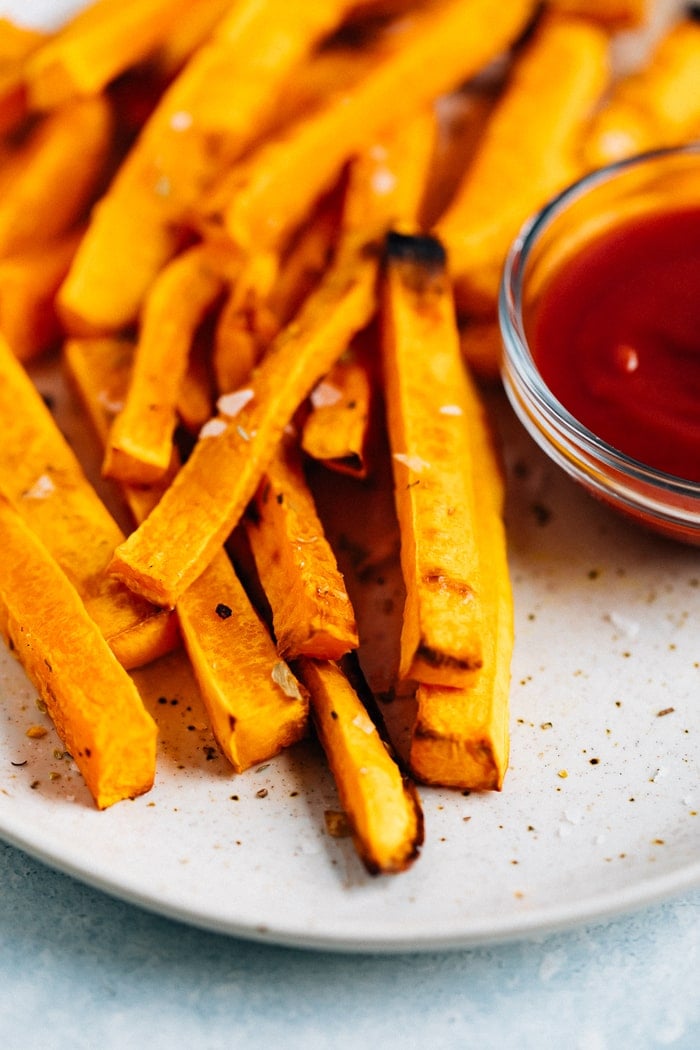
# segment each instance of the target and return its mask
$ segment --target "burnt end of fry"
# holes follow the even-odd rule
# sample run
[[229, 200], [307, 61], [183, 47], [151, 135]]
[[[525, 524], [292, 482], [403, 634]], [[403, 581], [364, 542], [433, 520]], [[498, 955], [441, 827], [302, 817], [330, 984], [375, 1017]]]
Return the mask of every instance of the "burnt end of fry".
[[388, 262], [409, 263], [414, 266], [423, 268], [431, 272], [444, 270], [447, 260], [445, 248], [439, 239], [430, 235], [416, 234], [406, 234], [391, 230], [387, 235], [385, 243], [385, 255]]

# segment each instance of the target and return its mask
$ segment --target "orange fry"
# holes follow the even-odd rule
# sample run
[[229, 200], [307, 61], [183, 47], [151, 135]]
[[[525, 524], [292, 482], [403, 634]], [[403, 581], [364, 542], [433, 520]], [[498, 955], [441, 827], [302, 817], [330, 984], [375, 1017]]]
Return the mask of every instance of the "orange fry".
[[245, 522], [248, 537], [260, 580], [269, 602], [278, 652], [285, 659], [307, 656], [322, 659], [337, 659], [358, 646], [357, 629], [351, 604], [333, 552], [327, 540], [312, 497], [304, 478], [301, 460], [291, 443], [283, 439], [277, 453], [269, 463]]
[[0, 69], [18, 63], [23, 63], [38, 46], [46, 41], [48, 35], [40, 30], [20, 25], [5, 17], [0, 17]]
[[0, 18], [0, 136], [15, 130], [28, 114], [25, 69], [26, 60], [47, 38], [47, 34], [40, 31], [20, 26], [5, 18]]
[[460, 344], [464, 359], [474, 374], [486, 380], [497, 380], [499, 376], [502, 356], [502, 344], [499, 321], [494, 317], [476, 318], [466, 318], [460, 329]]
[[317, 730], [336, 784], [341, 803], [351, 829], [356, 849], [371, 874], [393, 873], [405, 870], [416, 858], [423, 840], [423, 818], [419, 799], [414, 787], [403, 776], [372, 722], [361, 700], [338, 666], [333, 663], [306, 659], [299, 661], [300, 674], [309, 690]]
[[388, 427], [394, 477], [394, 494], [401, 535], [401, 564], [407, 592], [402, 625], [400, 678], [448, 686], [463, 686], [483, 664], [484, 620], [481, 593], [486, 567], [481, 563], [474, 523], [474, 478], [477, 470], [468, 430], [464, 371], [459, 348], [452, 295], [446, 279], [444, 251], [433, 238], [389, 235], [382, 318], [382, 343]]
[[190, 0], [96, 0], [80, 11], [33, 55], [27, 63], [26, 72], [30, 108], [43, 110], [52, 109], [78, 97], [97, 95], [118, 75], [146, 58], [161, 42], [170, 28], [188, 8]]
[[373, 142], [386, 126], [409, 116], [444, 92], [457, 86], [507, 48], [525, 25], [536, 5], [528, 0], [512, 0], [506, 5], [497, 0], [445, 0], [416, 14], [405, 33], [397, 35], [394, 49], [379, 57], [373, 69], [364, 76], [351, 93], [332, 97], [325, 105], [278, 136], [269, 140], [226, 178], [222, 220], [232, 239], [245, 249], [277, 246], [297, 226], [314, 201], [334, 183], [345, 161]]
[[176, 625], [170, 613], [144, 602], [104, 572], [113, 547], [123, 540], [123, 534], [87, 480], [79, 463], [33, 384], [4, 341], [0, 341], [0, 418], [13, 421], [7, 429], [0, 456], [0, 488], [71, 580], [121, 663], [128, 668], [148, 662], [172, 648], [177, 638]]
[[96, 211], [61, 293], [62, 312], [75, 332], [114, 332], [134, 322], [152, 280], [180, 245], [177, 228], [187, 222], [202, 194], [234, 159], [252, 144], [278, 116], [280, 89], [324, 34], [332, 30], [348, 5], [348, 0], [308, 4], [290, 3], [286, 0], [238, 0], [167, 89]]
[[[103, 97], [77, 102], [57, 110], [43, 119], [24, 142], [12, 152], [0, 171], [0, 256], [18, 253], [44, 244], [71, 229], [85, 214], [104, 177], [111, 147], [112, 118], [109, 105]], [[76, 164], [77, 143], [80, 150], [80, 163]]]
[[366, 477], [369, 469], [368, 450], [373, 399], [373, 379], [366, 358], [351, 347], [333, 367], [311, 394], [311, 410], [303, 426], [301, 442], [305, 452], [331, 469], [360, 478]]
[[[241, 772], [298, 741], [307, 732], [308, 700], [279, 656], [268, 631], [251, 604], [225, 551], [221, 549], [178, 602], [177, 613], [183, 638], [217, 742], [236, 772]], [[65, 350], [66, 363], [101, 442], [106, 443], [111, 422], [110, 406], [117, 404], [126, 393], [134, 348], [125, 342], [102, 339], [69, 341]], [[166, 485], [147, 487], [122, 485], [123, 493], [136, 521], [142, 521], [161, 497]]]
[[620, 79], [614, 87], [605, 104], [593, 119], [583, 141], [584, 159], [589, 166], [598, 167], [650, 149], [681, 144], [700, 135], [700, 22], [687, 18], [673, 25], [661, 39], [644, 67]]
[[541, 20], [532, 38], [517, 59], [508, 83], [485, 128], [482, 140], [452, 203], [435, 228], [446, 247], [460, 309], [481, 316], [493, 316], [501, 270], [508, 247], [524, 220], [553, 194], [582, 172], [578, 152], [581, 133], [606, 85], [609, 73], [608, 36], [599, 26], [581, 20], [550, 14]]
[[154, 780], [157, 730], [129, 676], [114, 657], [74, 588], [44, 547], [4, 496], [0, 495], [0, 538], [4, 561], [0, 582], [0, 632], [4, 635], [42, 697], [62, 741], [81, 772], [97, 806], [101, 809], [149, 790]]
[[268, 304], [270, 291], [274, 284], [278, 269], [278, 258], [272, 253], [253, 254], [243, 265], [233, 284], [218, 321], [212, 357], [212, 368], [219, 393], [226, 393], [237, 389], [248, 381], [255, 366], [279, 327]]
[[38, 248], [34, 248], [21, 254], [0, 259], [0, 329], [17, 357], [24, 361], [35, 357], [57, 344], [61, 333], [61, 326], [54, 307], [55, 294], [68, 269], [82, 233], [78, 230], [59, 237]]
[[169, 27], [166, 38], [158, 46], [152, 61], [161, 77], [167, 80], [176, 75], [195, 52], [207, 42], [219, 23], [232, 7], [233, 0], [197, 0], [197, 3], [189, 3], [179, 14], [178, 19]]
[[222, 416], [199, 440], [192, 455], [152, 514], [115, 552], [110, 570], [135, 590], [168, 606], [174, 605], [187, 586], [196, 578], [239, 520], [255, 490], [293, 413], [348, 345], [354, 334], [369, 322], [375, 306], [376, 259], [366, 256], [348, 257], [333, 270], [306, 303], [295, 321], [278, 335], [253, 376], [242, 406], [238, 405], [233, 418]]
[[284, 661], [279, 657], [273, 641], [254, 609], [225, 552], [221, 549], [178, 602], [177, 610], [187, 651], [200, 687], [215, 738], [236, 772], [242, 772], [257, 763], [271, 758], [281, 750], [296, 743], [306, 735], [308, 727], [308, 698]]
[[484, 662], [474, 681], [460, 689], [448, 689], [438, 686], [420, 685], [417, 692], [417, 717], [412, 731], [409, 762], [412, 774], [422, 782], [474, 790], [500, 789], [507, 769], [509, 754], [509, 732], [508, 719], [511, 657], [513, 648], [513, 600], [509, 578], [506, 537], [502, 515], [505, 491], [502, 469], [485, 412], [473, 383], [467, 378], [466, 395], [475, 462], [479, 465], [479, 475], [475, 490], [476, 524], [480, 555], [487, 570], [483, 575], [482, 596], [485, 613]]
[[160, 273], [146, 301], [137, 344], [133, 372], [124, 407], [115, 420], [111, 430], [103, 470], [106, 475], [135, 483], [149, 484], [165, 474], [170, 464], [179, 393], [196, 330], [225, 287], [224, 268], [229, 260], [216, 254], [206, 245], [197, 245], [177, 257]]
[[209, 343], [209, 332], [205, 323], [204, 329], [198, 332], [189, 353], [186, 371], [181, 381], [177, 401], [177, 412], [180, 422], [190, 434], [196, 435], [207, 420], [210, 419], [215, 410], [216, 391], [210, 366]]
[[478, 148], [481, 138], [497, 97], [497, 92], [492, 88], [470, 87], [440, 98], [437, 104], [437, 115], [438, 131], [434, 154], [420, 215], [422, 228], [429, 230], [435, 226], [452, 201]]
[[298, 232], [280, 262], [279, 273], [268, 298], [268, 307], [281, 326], [289, 323], [311, 291], [315, 287], [332, 262], [340, 231], [341, 194], [336, 192], [325, 197], [313, 210], [308, 220]]
[[645, 23], [650, 16], [653, 0], [547, 0], [547, 6], [563, 14], [579, 16], [600, 22], [604, 25], [614, 30], [637, 28]]
[[433, 106], [426, 106], [397, 126], [385, 131], [351, 163], [349, 180], [343, 217], [343, 226], [346, 232], [361, 231], [367, 234], [367, 239], [384, 236], [389, 227], [415, 233], [427, 186], [429, 172], [437, 141], [437, 119]]

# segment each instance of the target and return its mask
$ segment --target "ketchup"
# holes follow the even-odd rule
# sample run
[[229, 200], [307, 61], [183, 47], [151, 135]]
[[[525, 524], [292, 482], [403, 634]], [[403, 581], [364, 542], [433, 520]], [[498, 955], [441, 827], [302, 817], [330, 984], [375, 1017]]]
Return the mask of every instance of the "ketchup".
[[605, 442], [642, 463], [688, 480], [700, 481], [700, 207], [651, 214], [626, 220], [598, 237], [558, 270], [542, 294], [529, 338], [533, 356], [547, 386], [572, 415]]

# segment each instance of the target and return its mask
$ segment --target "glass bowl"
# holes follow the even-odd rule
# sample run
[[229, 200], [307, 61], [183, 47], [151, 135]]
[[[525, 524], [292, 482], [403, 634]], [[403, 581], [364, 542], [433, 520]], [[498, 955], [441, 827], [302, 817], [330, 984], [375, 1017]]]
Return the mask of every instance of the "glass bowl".
[[[531, 344], [537, 310], [547, 286], [563, 265], [593, 240], [626, 220], [677, 209], [700, 209], [700, 143], [687, 146], [660, 150], [618, 162], [588, 174], [562, 192], [524, 225], [510, 250], [504, 268], [499, 301], [499, 319], [503, 344], [502, 378], [509, 399], [518, 417], [538, 444], [561, 467], [595, 496], [644, 526], [683, 542], [700, 545], [700, 483], [668, 473], [633, 458], [604, 440], [577, 419], [552, 392], [540, 373]], [[698, 444], [700, 450], [700, 399], [698, 403]], [[700, 331], [697, 349], [700, 356]]]

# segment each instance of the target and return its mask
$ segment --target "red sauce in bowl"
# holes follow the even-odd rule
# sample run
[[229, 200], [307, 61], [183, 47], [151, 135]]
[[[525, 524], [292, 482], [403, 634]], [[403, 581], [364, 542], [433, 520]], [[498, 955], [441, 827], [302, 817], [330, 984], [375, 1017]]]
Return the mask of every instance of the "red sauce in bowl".
[[533, 357], [547, 386], [568, 411], [592, 432], [619, 451], [653, 468], [691, 481], [700, 481], [700, 208], [650, 214], [626, 220], [590, 242], [554, 274], [540, 298], [529, 339]]

